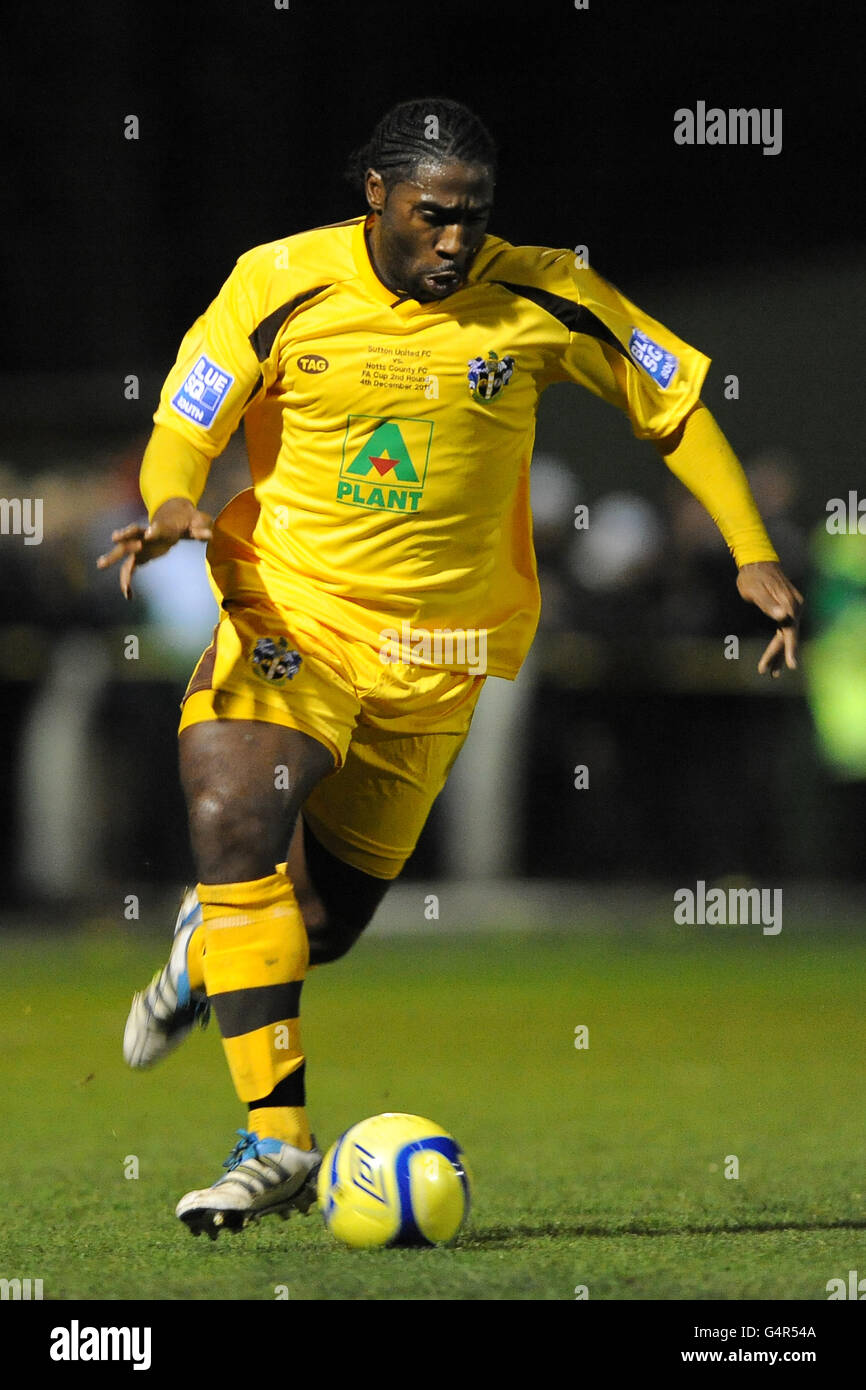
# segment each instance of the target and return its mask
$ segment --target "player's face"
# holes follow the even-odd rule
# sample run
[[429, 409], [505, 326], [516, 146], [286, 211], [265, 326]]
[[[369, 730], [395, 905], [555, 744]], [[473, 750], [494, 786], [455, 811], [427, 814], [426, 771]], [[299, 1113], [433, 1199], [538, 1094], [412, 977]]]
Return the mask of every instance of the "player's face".
[[411, 181], [399, 182], [386, 193], [382, 179], [372, 171], [367, 177], [367, 196], [372, 208], [382, 210], [373, 220], [368, 242], [375, 267], [382, 281], [397, 293], [423, 301], [442, 300], [461, 287], [483, 239], [492, 207], [493, 179], [489, 168], [450, 161], [444, 163], [431, 161], [420, 163]]

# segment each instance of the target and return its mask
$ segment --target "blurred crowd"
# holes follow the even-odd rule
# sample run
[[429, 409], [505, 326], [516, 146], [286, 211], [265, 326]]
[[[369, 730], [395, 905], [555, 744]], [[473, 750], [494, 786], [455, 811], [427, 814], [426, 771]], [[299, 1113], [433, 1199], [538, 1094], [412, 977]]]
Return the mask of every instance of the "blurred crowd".
[[[96, 559], [111, 548], [111, 532], [146, 515], [137, 484], [146, 438], [134, 439], [120, 452], [98, 454], [79, 468], [57, 466], [25, 475], [0, 462], [0, 496], [41, 500], [44, 532], [39, 545], [26, 545], [21, 537], [3, 537], [0, 546], [0, 627], [27, 625], [58, 635], [72, 630], [97, 631], [136, 623], [156, 626], [167, 649], [194, 659], [200, 654], [218, 613], [205, 575], [202, 545], [186, 543], [140, 571], [134, 582], [136, 605], [129, 610], [120, 595], [117, 571], [98, 571]], [[238, 491], [250, 484], [243, 445], [236, 439], [215, 466], [201, 507], [214, 513]]]
[[[735, 591], [731, 560], [716, 528], [700, 504], [672, 477], [665, 482], [666, 495], [658, 503], [634, 492], [614, 491], [587, 499], [573, 468], [563, 459], [541, 453], [534, 457], [531, 474], [535, 537], [543, 594], [542, 628], [584, 632], [616, 640], [634, 637], [749, 635], [766, 631], [766, 621], [742, 604]], [[0, 549], [0, 624], [30, 624], [50, 630], [111, 627], [127, 622], [113, 574], [96, 571], [96, 558], [109, 547], [111, 530], [143, 516], [137, 476], [146, 439], [136, 439], [122, 453], [98, 457], [78, 471], [57, 467], [25, 477], [8, 465], [0, 465], [0, 496], [42, 498], [45, 536], [37, 547], [6, 536]], [[204, 581], [200, 547], [188, 545], [141, 571], [137, 583], [144, 619], [160, 626], [169, 645], [198, 644], [213, 616], [212, 599]], [[808, 536], [797, 511], [796, 461], [779, 449], [747, 461], [747, 472], [760, 510], [790, 578], [800, 585], [807, 567]], [[243, 446], [236, 438], [214, 468], [202, 506], [213, 513], [248, 482]]]
[[[735, 589], [733, 563], [714, 523], [699, 502], [673, 477], [666, 478], [660, 505], [635, 492], [616, 490], [589, 500], [582, 493], [580, 481], [564, 460], [542, 453], [532, 461], [532, 492], [536, 547], [544, 597], [542, 624], [547, 628], [578, 631], [624, 641], [634, 638], [752, 636], [767, 632], [766, 618], [742, 603]], [[787, 574], [801, 588], [807, 567], [808, 535], [797, 514], [797, 477], [795, 460], [783, 450], [771, 450], [746, 462], [746, 470], [758, 506]]]

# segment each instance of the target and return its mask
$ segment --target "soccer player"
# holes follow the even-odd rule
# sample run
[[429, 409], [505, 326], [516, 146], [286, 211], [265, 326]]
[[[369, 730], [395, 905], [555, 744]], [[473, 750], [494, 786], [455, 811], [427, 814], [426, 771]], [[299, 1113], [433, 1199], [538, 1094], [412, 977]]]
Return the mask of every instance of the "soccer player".
[[[567, 250], [513, 246], [486, 231], [493, 198], [497, 151], [476, 115], [451, 100], [402, 102], [383, 117], [355, 164], [368, 212], [243, 254], [211, 305], [187, 333], [161, 395], [140, 478], [150, 522], [117, 530], [101, 567], [120, 562], [120, 588], [130, 598], [133, 571], [186, 537], [208, 542], [208, 569], [222, 606], [219, 624], [188, 685], [180, 723], [180, 765], [199, 886], [183, 905], [168, 965], [133, 1002], [123, 1046], [131, 1066], [151, 1065], [181, 1040], [209, 1006], [215, 1012], [236, 1092], [248, 1108], [248, 1121], [219, 1181], [183, 1196], [176, 1213], [195, 1234], [241, 1228], [251, 1219], [311, 1206], [320, 1154], [308, 1125], [299, 1019], [300, 990], [309, 965], [334, 961], [351, 948], [407, 860], [463, 742], [486, 674], [514, 679], [534, 634], [540, 606], [529, 507], [529, 468], [539, 396], [552, 381], [574, 381], [618, 407], [713, 515], [738, 565], [738, 591], [771, 618], [777, 627], [759, 665], [773, 674], [794, 663], [800, 596], [782, 572], [740, 466], [700, 395], [709, 360], [640, 310]], [[243, 417], [253, 485], [212, 520], [197, 508], [209, 470]]]

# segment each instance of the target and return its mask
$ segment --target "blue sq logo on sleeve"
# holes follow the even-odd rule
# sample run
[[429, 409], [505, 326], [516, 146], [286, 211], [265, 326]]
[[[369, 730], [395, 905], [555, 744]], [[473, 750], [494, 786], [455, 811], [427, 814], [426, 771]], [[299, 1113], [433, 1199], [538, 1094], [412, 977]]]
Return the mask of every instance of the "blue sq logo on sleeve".
[[172, 399], [171, 404], [177, 412], [194, 423], [207, 428], [211, 425], [221, 405], [235, 379], [203, 354], [187, 376], [183, 384]]
[[661, 389], [667, 389], [679, 366], [678, 357], [657, 344], [638, 328], [633, 328], [628, 347], [629, 354], [634, 361], [643, 368], [652, 379], [657, 382]]

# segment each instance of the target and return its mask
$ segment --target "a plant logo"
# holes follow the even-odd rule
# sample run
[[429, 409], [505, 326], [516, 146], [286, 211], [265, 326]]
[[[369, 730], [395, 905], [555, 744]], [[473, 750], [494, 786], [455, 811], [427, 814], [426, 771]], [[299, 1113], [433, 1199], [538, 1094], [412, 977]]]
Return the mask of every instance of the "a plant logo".
[[[433, 430], [433, 421], [411, 418], [350, 415], [345, 432], [337, 499], [347, 505], [376, 510], [417, 512], [423, 491]], [[357, 441], [361, 430], [365, 436], [359, 448]]]

